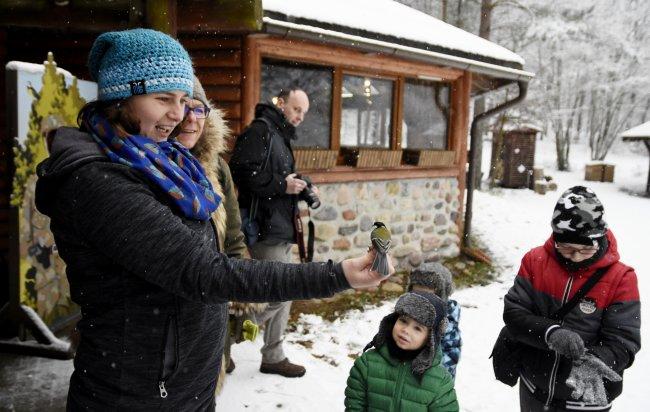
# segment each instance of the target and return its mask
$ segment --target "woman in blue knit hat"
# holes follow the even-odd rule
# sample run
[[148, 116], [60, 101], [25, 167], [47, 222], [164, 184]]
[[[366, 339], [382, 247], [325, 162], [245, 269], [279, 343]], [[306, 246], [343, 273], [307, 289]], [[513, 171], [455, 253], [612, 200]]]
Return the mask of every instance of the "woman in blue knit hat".
[[77, 326], [81, 336], [68, 396], [68, 410], [215, 410], [214, 392], [223, 348], [228, 300], [268, 302], [329, 296], [346, 288], [376, 286], [382, 277], [368, 269], [373, 259], [372, 253], [336, 264], [331, 262], [297, 265], [230, 259], [217, 251], [219, 242], [210, 216], [220, 202], [199, 162], [180, 144], [167, 139], [184, 117], [193, 86], [193, 72], [190, 57], [177, 41], [162, 33], [146, 29], [103, 33], [95, 42], [89, 55], [89, 68], [99, 87], [99, 100], [88, 104], [79, 113], [79, 128], [60, 128], [54, 137], [49, 158], [39, 165], [36, 198], [37, 208], [52, 219], [51, 225], [61, 257], [66, 261], [72, 299], [81, 306], [82, 317]]

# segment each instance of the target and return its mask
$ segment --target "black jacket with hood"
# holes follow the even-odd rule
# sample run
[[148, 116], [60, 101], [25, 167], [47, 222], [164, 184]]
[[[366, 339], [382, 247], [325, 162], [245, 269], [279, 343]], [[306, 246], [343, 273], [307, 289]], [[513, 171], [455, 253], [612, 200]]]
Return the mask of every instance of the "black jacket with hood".
[[[242, 209], [250, 207], [253, 195], [258, 195], [259, 203], [256, 217], [260, 227], [260, 240], [285, 241], [295, 244], [294, 216], [298, 211], [297, 206], [298, 196], [286, 194], [286, 176], [295, 172], [294, 158], [290, 143], [295, 137], [295, 127], [287, 122], [282, 112], [276, 107], [270, 104], [261, 103], [256, 106], [254, 122], [238, 137], [230, 163], [231, 171], [239, 192], [239, 204]], [[271, 149], [268, 166], [262, 170], [269, 148]], [[259, 118], [264, 118], [272, 127], [270, 128]]]
[[215, 233], [212, 222], [186, 219], [178, 213], [159, 189], [134, 169], [108, 161], [90, 135], [73, 128], [61, 128], [55, 136], [50, 157], [39, 165], [36, 198], [37, 208], [51, 218], [51, 226], [59, 252], [66, 263], [72, 299], [81, 306], [82, 317], [78, 325], [81, 338], [74, 362], [75, 370], [71, 378], [68, 399], [68, 410], [214, 410], [214, 392], [220, 364], [227, 317], [226, 302], [232, 300], [269, 302], [328, 296], [349, 287], [340, 265], [325, 264], [291, 265], [260, 261], [230, 259], [217, 251]]

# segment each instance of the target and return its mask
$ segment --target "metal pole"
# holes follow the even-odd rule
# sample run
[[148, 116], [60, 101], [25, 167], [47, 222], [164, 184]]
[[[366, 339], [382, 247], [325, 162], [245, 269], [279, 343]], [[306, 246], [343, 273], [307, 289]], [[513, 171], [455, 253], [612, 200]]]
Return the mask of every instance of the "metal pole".
[[[650, 197], [650, 164], [649, 162], [648, 178], [646, 186], [646, 196]], [[648, 150], [649, 158], [650, 160], [650, 140], [648, 139], [647, 139], [643, 141], [645, 145]]]
[[469, 247], [469, 236], [471, 232], [473, 193], [475, 187], [477, 163], [477, 154], [475, 149], [478, 145], [477, 141], [482, 137], [478, 135], [478, 130], [477, 126], [478, 122], [488, 117], [501, 112], [515, 105], [520, 102], [526, 97], [529, 82], [520, 80], [517, 83], [519, 91], [518, 96], [499, 105], [491, 109], [479, 114], [474, 117], [470, 130], [470, 144], [471, 156], [469, 160], [469, 165], [467, 181], [467, 197], [465, 213], [463, 241], [463, 247]]

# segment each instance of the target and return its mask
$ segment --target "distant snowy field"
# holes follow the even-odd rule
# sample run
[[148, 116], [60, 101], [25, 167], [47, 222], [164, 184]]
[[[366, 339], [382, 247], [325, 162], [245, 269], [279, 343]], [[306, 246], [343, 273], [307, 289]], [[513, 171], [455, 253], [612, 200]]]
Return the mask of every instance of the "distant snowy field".
[[[573, 145], [571, 157], [572, 172], [555, 172], [553, 141], [537, 142], [536, 164], [545, 167], [545, 174], [553, 176], [559, 187], [558, 191], [542, 196], [528, 190], [496, 189], [490, 192], [477, 192], [475, 196], [474, 230], [495, 255], [500, 281], [484, 287], [475, 287], [457, 291], [454, 296], [462, 305], [460, 324], [464, 345], [455, 386], [462, 411], [519, 411], [517, 389], [506, 386], [494, 380], [489, 353], [502, 324], [502, 299], [516, 274], [521, 257], [529, 249], [543, 243], [550, 234], [550, 216], [560, 192], [573, 185], [586, 184], [595, 190], [605, 207], [605, 218], [617, 237], [623, 262], [636, 269], [641, 293], [643, 318], [647, 320], [650, 297], [650, 262], [648, 258], [648, 237], [650, 233], [650, 199], [630, 195], [628, 191], [641, 192], [645, 187], [648, 170], [648, 158], [644, 148], [637, 153], [621, 143], [608, 156], [606, 161], [616, 165], [615, 184], [584, 182], [584, 164], [589, 161], [588, 148], [583, 145]], [[217, 400], [218, 411], [336, 411], [343, 410], [345, 382], [353, 360], [347, 355], [360, 352], [376, 331], [380, 319], [392, 310], [393, 301], [363, 312], [351, 311], [332, 324], [316, 316], [303, 316], [298, 331], [288, 336], [285, 349], [290, 359], [307, 367], [307, 373], [303, 378], [291, 379], [259, 373], [261, 338], [253, 343], [247, 342], [232, 347], [237, 369], [226, 380], [223, 392]], [[650, 400], [647, 384], [650, 373], [650, 353], [642, 349], [632, 367], [625, 372], [624, 392], [614, 403], [614, 411], [646, 411]], [[643, 343], [647, 343], [649, 338], [648, 325], [642, 327]], [[487, 142], [484, 159], [489, 159], [489, 148]]]

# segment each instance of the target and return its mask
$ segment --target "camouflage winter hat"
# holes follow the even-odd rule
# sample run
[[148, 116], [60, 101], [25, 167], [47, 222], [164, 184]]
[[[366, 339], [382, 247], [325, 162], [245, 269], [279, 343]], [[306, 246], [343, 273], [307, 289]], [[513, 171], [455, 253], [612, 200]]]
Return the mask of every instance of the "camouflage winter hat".
[[607, 225], [603, 218], [604, 210], [602, 204], [595, 194], [591, 189], [581, 186], [574, 186], [563, 193], [559, 199], [555, 207], [551, 224], [554, 234], [554, 238], [555, 242], [575, 243], [579, 244], [592, 245], [594, 241], [604, 236], [607, 230]]
[[431, 290], [431, 292], [439, 296], [443, 301], [447, 301], [453, 290], [453, 282], [451, 273], [443, 264], [436, 262], [431, 262], [427, 263], [424, 263], [412, 271], [409, 278], [408, 290], [412, 291], [416, 285], [418, 285]]

